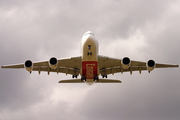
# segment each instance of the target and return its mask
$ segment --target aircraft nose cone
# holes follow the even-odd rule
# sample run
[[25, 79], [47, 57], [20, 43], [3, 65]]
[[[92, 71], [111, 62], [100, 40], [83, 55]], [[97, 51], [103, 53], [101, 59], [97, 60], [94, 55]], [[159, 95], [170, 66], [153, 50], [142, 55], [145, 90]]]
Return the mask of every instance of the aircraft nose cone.
[[87, 31], [84, 35], [84, 36], [89, 35], [93, 35], [94, 37], [94, 35], [91, 31]]
[[94, 43], [94, 40], [93, 36], [89, 35], [91, 36], [88, 36], [86, 39], [86, 43]]

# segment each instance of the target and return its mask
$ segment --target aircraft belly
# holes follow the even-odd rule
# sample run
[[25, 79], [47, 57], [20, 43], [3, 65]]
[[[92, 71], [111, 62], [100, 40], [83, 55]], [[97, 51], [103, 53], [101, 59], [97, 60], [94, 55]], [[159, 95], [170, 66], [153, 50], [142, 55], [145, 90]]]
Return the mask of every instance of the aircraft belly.
[[86, 78], [86, 82], [94, 82], [94, 77], [99, 75], [98, 64], [98, 44], [96, 40], [93, 36], [89, 36], [85, 37], [81, 40], [83, 41], [82, 46], [83, 51], [82, 56], [82, 64], [80, 72], [81, 76], [87, 77]]
[[87, 83], [88, 82], [92, 82], [93, 81], [95, 76], [98, 75], [98, 66], [97, 61], [83, 61], [82, 64], [82, 76], [83, 74], [86, 78]]

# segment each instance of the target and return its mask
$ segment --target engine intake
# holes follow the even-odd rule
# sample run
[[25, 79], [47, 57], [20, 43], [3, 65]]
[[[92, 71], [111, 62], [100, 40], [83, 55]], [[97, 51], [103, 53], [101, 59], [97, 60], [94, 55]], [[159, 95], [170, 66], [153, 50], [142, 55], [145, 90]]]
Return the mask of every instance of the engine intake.
[[128, 69], [129, 68], [131, 64], [131, 60], [127, 57], [125, 57], [121, 60], [121, 64], [124, 69]]
[[25, 62], [24, 67], [25, 67], [27, 71], [31, 72], [33, 69], [33, 65], [32, 61], [28, 60], [26, 61]]
[[155, 61], [153, 60], [149, 60], [146, 65], [147, 66], [147, 70], [150, 71], [152, 71], [155, 67]]
[[58, 66], [58, 60], [54, 57], [52, 57], [49, 61], [49, 65], [51, 68], [52, 69], [56, 69]]

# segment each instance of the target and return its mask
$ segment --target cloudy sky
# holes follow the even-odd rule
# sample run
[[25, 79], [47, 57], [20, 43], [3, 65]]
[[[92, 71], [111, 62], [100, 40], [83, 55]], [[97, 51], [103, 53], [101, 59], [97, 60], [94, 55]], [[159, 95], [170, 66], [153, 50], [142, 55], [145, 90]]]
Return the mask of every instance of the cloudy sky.
[[[80, 41], [84, 33], [89, 30], [94, 33], [99, 42], [100, 48], [100, 54], [121, 59], [126, 56], [133, 60], [146, 61], [153, 59], [159, 63], [180, 64], [180, 57], [179, 53], [180, 49], [180, 0], [90, 0], [92, 1], [79, 0], [0, 0], [0, 65], [23, 63], [28, 59], [35, 61], [48, 60], [53, 56], [60, 58], [72, 57], [80, 55]], [[58, 84], [58, 80], [67, 79], [73, 77], [60, 74], [52, 73], [48, 76], [46, 72], [39, 75], [37, 71], [30, 74], [24, 69], [17, 70], [9, 69], [0, 69], [0, 120], [51, 120], [70, 120], [74, 119], [83, 120], [107, 120], [111, 119], [116, 120], [180, 120], [180, 69], [176, 68], [169, 68], [167, 69], [156, 69], [149, 74], [146, 70], [141, 75], [137, 72], [133, 72], [133, 76], [129, 73], [110, 75], [109, 78], [119, 79], [124, 83], [120, 84], [95, 84], [91, 86], [84, 84]]]

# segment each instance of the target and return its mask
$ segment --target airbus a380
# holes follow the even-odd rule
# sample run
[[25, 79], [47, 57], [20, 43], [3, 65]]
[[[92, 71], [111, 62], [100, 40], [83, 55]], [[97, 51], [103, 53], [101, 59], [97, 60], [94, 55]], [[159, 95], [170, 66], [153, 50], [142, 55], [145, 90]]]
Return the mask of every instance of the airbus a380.
[[[24, 68], [31, 73], [33, 71], [38, 71], [40, 75], [40, 71], [45, 71], [49, 74], [51, 72], [63, 73], [72, 75], [73, 76], [71, 77], [76, 79], [64, 80], [59, 81], [59, 83], [84, 83], [84, 82], [90, 85], [94, 83], [121, 83], [121, 81], [119, 80], [103, 79], [106, 78], [110, 74], [127, 72], [130, 72], [131, 75], [133, 71], [139, 71], [140, 74], [142, 70], [146, 70], [149, 72], [156, 68], [157, 68], [179, 67], [178, 65], [158, 64], [153, 60], [150, 60], [146, 62], [133, 61], [128, 58], [129, 57], [125, 57], [122, 59], [117, 59], [98, 55], [99, 45], [98, 47], [98, 42], [92, 32], [88, 31], [83, 36], [81, 42], [81, 46], [82, 52], [81, 56], [68, 58], [69, 59], [57, 59], [53, 56], [49, 61], [37, 62], [33, 62], [29, 60], [25, 61], [25, 63], [23, 64], [9, 65], [2, 66], [1, 68]], [[77, 79], [77, 78], [80, 74], [81, 78], [82, 79]], [[102, 77], [102, 79], [99, 78], [100, 74]]]

